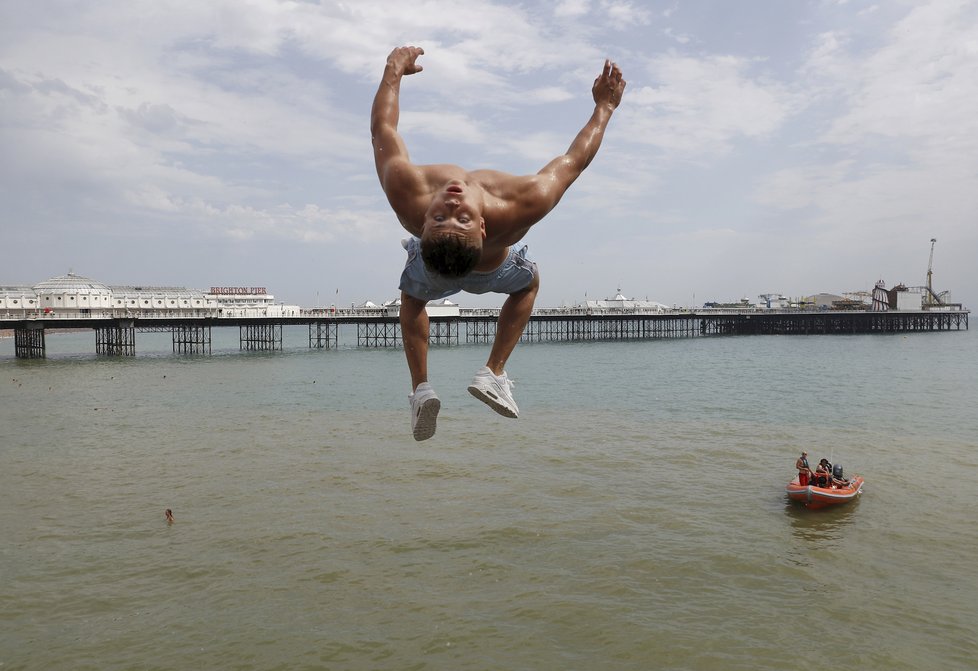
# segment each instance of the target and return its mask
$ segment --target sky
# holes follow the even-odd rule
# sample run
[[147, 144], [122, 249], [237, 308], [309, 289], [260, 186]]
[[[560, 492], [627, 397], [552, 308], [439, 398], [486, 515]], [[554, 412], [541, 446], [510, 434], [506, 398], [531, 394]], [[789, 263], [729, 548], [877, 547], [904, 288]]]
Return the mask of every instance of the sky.
[[[933, 239], [933, 287], [971, 308], [978, 292], [978, 1], [749, 0], [655, 1], [602, 0], [432, 1], [130, 0], [126, 2], [11, 0], [0, 4], [0, 283], [32, 285], [70, 271], [110, 285], [177, 286], [261, 286], [287, 304], [343, 306], [396, 299], [406, 233], [394, 218], [375, 174], [369, 134], [369, 109], [390, 51], [400, 45], [421, 46], [423, 71], [402, 81], [400, 130], [415, 164], [446, 163], [531, 175], [565, 151], [594, 108], [590, 88], [606, 57], [620, 64], [628, 85], [598, 155], [557, 207], [523, 238], [542, 273], [537, 307], [558, 307], [616, 295], [686, 307], [779, 293], [790, 297], [871, 290], [875, 282], [924, 286]], [[459, 295], [462, 307], [499, 306], [504, 297]]]

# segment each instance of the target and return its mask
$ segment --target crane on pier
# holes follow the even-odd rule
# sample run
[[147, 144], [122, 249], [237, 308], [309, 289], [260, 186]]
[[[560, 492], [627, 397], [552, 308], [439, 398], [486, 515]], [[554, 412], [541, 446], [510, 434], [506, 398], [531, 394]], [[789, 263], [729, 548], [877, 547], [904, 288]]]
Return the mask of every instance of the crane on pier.
[[932, 268], [934, 251], [934, 247], [936, 242], [936, 238], [930, 238], [931, 246], [926, 279], [926, 283], [924, 301], [925, 305], [932, 306], [944, 305], [947, 292], [943, 292], [939, 295], [934, 292], [932, 284]]

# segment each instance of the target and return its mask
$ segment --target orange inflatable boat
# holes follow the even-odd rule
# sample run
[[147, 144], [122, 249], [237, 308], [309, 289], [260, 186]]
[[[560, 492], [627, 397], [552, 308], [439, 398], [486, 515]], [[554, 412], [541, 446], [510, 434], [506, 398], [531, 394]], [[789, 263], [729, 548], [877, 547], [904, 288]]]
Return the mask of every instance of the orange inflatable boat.
[[860, 495], [865, 479], [861, 476], [855, 475], [849, 481], [849, 485], [834, 485], [830, 488], [817, 486], [812, 484], [801, 485], [797, 477], [787, 485], [786, 490], [789, 499], [803, 504], [810, 509], [817, 509], [850, 502]]

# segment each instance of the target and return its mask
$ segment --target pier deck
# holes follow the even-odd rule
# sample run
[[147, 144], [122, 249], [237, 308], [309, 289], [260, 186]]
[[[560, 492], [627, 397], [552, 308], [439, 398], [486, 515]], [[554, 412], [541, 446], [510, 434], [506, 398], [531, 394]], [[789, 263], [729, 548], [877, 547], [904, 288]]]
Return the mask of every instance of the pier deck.
[[[595, 341], [633, 340], [742, 335], [874, 334], [968, 330], [969, 310], [882, 311], [695, 311], [681, 310], [658, 313], [627, 311], [590, 311], [582, 309], [542, 309], [533, 313], [520, 342]], [[14, 329], [16, 357], [35, 358], [45, 357], [44, 331], [88, 329], [96, 332], [96, 352], [108, 355], [134, 355], [136, 332], [172, 332], [174, 353], [210, 353], [212, 327], [238, 327], [242, 350], [273, 350], [282, 348], [282, 327], [304, 325], [309, 327], [309, 348], [337, 348], [340, 325], [356, 325], [358, 347], [402, 347], [397, 311], [357, 309], [342, 311], [304, 310], [297, 316], [259, 317], [202, 317], [190, 315], [99, 317], [41, 315], [25, 319], [0, 318], [0, 328]], [[430, 316], [430, 341], [432, 345], [457, 345], [463, 343], [489, 343], [494, 339], [499, 309], [462, 309], [457, 316]]]

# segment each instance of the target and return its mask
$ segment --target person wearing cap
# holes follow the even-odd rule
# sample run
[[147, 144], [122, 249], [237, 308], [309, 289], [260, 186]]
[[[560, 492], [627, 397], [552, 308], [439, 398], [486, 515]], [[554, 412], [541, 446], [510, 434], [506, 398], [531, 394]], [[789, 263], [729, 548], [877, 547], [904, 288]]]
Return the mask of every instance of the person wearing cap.
[[807, 458], [808, 454], [807, 451], [803, 451], [796, 462], [796, 468], [798, 471], [799, 484], [806, 487], [812, 479], [814, 482], [815, 474], [810, 467]]

